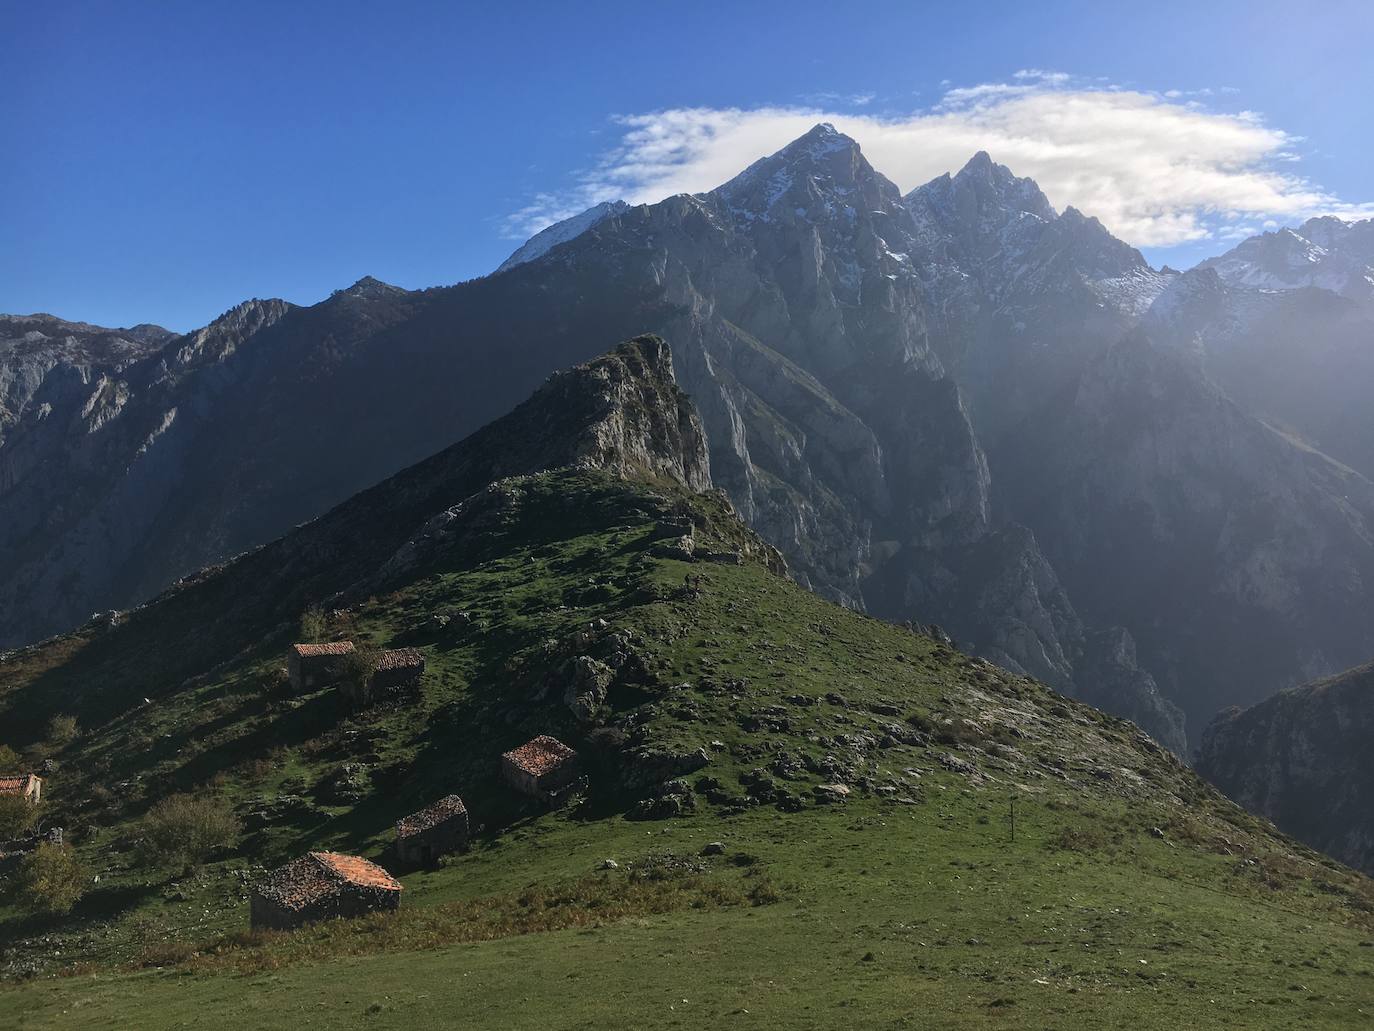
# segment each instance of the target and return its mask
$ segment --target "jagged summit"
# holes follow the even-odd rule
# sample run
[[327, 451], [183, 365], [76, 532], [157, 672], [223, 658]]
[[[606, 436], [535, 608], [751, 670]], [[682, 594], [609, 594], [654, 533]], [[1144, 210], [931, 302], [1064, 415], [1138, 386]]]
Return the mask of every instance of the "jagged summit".
[[823, 215], [843, 214], [845, 210], [894, 210], [900, 203], [899, 190], [866, 160], [857, 141], [822, 122], [775, 153], [755, 162], [740, 174], [709, 194], [723, 201], [736, 215], [748, 220], [773, 218], [775, 213], [788, 211], [814, 219]]
[[1308, 219], [1297, 229], [1287, 227], [1248, 238], [1223, 255], [1205, 260], [1198, 267], [1215, 269], [1225, 282], [1233, 286], [1252, 290], [1285, 291], [1314, 288], [1330, 291], [1362, 305], [1374, 308], [1374, 220], [1347, 222], [1331, 216]]
[[1006, 166], [995, 163], [986, 151], [979, 151], [954, 175], [946, 173], [911, 191], [904, 199], [919, 224], [930, 234], [947, 237], [957, 234], [958, 226], [973, 227], [980, 236], [997, 235], [1029, 215], [1042, 223], [1056, 219], [1056, 211], [1034, 180], [1017, 176]]

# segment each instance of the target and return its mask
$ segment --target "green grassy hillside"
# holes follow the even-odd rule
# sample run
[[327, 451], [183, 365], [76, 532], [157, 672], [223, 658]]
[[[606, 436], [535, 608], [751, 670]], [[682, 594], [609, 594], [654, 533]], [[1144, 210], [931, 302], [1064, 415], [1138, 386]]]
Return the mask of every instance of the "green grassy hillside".
[[[68, 917], [25, 917], [11, 898], [0, 911], [0, 1027], [439, 1026], [1040, 1027], [1354, 1027], [1374, 1015], [1374, 892], [1369, 881], [1284, 838], [1223, 799], [1132, 727], [954, 650], [931, 637], [830, 606], [791, 583], [717, 497], [568, 470], [501, 482], [415, 564], [333, 617], [335, 635], [422, 649], [429, 665], [420, 698], [356, 714], [330, 691], [294, 697], [277, 672], [294, 628], [270, 619], [231, 657], [111, 716], [105, 700], [82, 704], [102, 675], [129, 680], [151, 647], [189, 650], [215, 626], [189, 626], [175, 593], [118, 628], [84, 632], [7, 658], [0, 667], [1, 707], [74, 669], [87, 687], [64, 698], [84, 730], [60, 751], [48, 785], [57, 818], [98, 881]], [[392, 821], [452, 790], [462, 794], [479, 829], [472, 850], [431, 871], [407, 872], [400, 914], [279, 934], [248, 935], [247, 885], [264, 869], [315, 847], [355, 851], [388, 864]], [[170, 878], [138, 859], [138, 820], [158, 798], [189, 789], [229, 799], [246, 828], [239, 846], [194, 872]], [[587, 795], [568, 809], [546, 813], [512, 795], [496, 778], [499, 753], [542, 731], [580, 747], [593, 771]], [[578, 654], [615, 660], [620, 670], [593, 722], [578, 722], [563, 697], [565, 662]], [[710, 761], [664, 789], [655, 778], [703, 747]], [[683, 562], [664, 547], [691, 522], [701, 560]]]

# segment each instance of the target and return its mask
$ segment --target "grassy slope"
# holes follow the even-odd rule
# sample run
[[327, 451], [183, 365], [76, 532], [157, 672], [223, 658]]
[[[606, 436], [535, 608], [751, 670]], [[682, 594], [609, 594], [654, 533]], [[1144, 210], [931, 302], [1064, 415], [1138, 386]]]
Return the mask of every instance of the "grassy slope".
[[[0, 960], [13, 972], [67, 965], [69, 975], [0, 987], [0, 1027], [175, 1027], [219, 1019], [233, 1026], [403, 1026], [461, 1020], [474, 1026], [697, 1026], [721, 1017], [738, 1026], [1163, 1027], [1355, 1027], [1374, 1014], [1374, 896], [1369, 882], [1281, 838], [1216, 795], [1125, 725], [905, 630], [832, 607], [756, 565], [689, 564], [648, 557], [657, 522], [692, 504], [702, 536], [737, 548], [747, 537], [715, 502], [568, 472], [523, 481], [495, 517], [392, 594], [357, 605], [348, 633], [424, 647], [430, 670], [420, 702], [350, 718], [328, 692], [296, 699], [273, 686], [284, 630], [264, 626], [260, 649], [84, 736], [66, 750], [50, 787], [101, 883], [71, 918], [45, 925], [0, 908]], [[538, 698], [546, 649], [599, 617], [633, 634], [657, 687], [612, 692], [613, 719], [637, 723], [651, 742], [682, 746], [724, 742], [706, 771], [728, 796], [744, 796], [740, 778], [781, 758], [798, 779], [771, 778], [795, 803], [722, 808], [698, 796], [694, 813], [664, 822], [623, 819], [632, 799], [600, 771], [583, 806], [547, 815], [519, 805], [494, 779], [495, 756], [538, 730], [582, 741], [557, 695]], [[308, 847], [340, 847], [382, 857], [394, 818], [457, 789], [484, 828], [472, 851], [440, 870], [408, 874], [401, 918], [246, 940], [245, 878]], [[207, 783], [231, 797], [252, 828], [240, 851], [194, 876], [168, 881], [133, 864], [131, 821], [165, 791]], [[373, 791], [356, 805], [329, 804], [316, 789], [343, 761], [371, 768]], [[80, 639], [14, 658], [2, 671], [11, 690], [44, 669], [80, 659]], [[693, 857], [710, 840], [725, 841], [727, 854], [655, 881], [649, 857]], [[482, 625], [455, 635], [415, 629], [431, 611], [470, 610]], [[836, 776], [866, 786], [842, 806], [814, 806], [811, 787]], [[885, 723], [926, 728], [929, 745], [878, 744]], [[1016, 798], [1016, 842], [1006, 817]], [[623, 868], [596, 872], [605, 857]]]

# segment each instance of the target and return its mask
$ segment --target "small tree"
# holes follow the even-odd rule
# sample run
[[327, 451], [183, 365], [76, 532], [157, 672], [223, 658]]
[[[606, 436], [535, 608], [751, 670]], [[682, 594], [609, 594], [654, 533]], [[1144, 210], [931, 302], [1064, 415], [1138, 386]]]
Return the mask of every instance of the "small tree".
[[340, 669], [342, 683], [355, 698], [366, 701], [369, 696], [371, 682], [376, 672], [381, 655], [381, 651], [371, 644], [359, 642], [353, 651], [344, 656]]
[[51, 718], [48, 725], [47, 740], [50, 744], [57, 746], [63, 746], [73, 741], [80, 733], [79, 727], [75, 717], [67, 714], [57, 714]]
[[0, 841], [22, 837], [35, 825], [40, 814], [40, 808], [20, 795], [0, 795]]
[[16, 876], [16, 884], [19, 904], [33, 913], [64, 914], [70, 911], [83, 895], [89, 880], [89, 873], [70, 846], [53, 844], [44, 842], [23, 858]]
[[301, 618], [301, 632], [303, 640], [309, 643], [320, 643], [327, 634], [329, 629], [329, 620], [324, 610], [317, 604], [306, 609]]
[[0, 744], [0, 774], [7, 774], [21, 772], [23, 765], [23, 760], [15, 750], [7, 745]]
[[170, 796], [156, 803], [144, 817], [141, 828], [140, 857], [148, 866], [185, 871], [206, 861], [214, 852], [235, 846], [241, 832], [241, 826], [227, 801], [214, 796], [196, 796], [183, 794]]

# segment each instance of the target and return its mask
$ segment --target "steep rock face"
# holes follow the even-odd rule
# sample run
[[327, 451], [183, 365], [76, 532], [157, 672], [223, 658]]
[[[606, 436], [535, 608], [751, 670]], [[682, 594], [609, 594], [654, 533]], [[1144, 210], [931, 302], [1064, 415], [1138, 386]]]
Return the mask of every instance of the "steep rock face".
[[[61, 391], [59, 384], [75, 381], [86, 383], [117, 375], [124, 368], [152, 352], [173, 334], [157, 326], [141, 325], [126, 329], [110, 329], [83, 323], [67, 322], [44, 313], [26, 316], [0, 315], [0, 445], [4, 444], [7, 432], [26, 412], [32, 403], [41, 410], [46, 401], [33, 399], [48, 387]], [[0, 485], [7, 474], [0, 463]], [[45, 419], [50, 413], [50, 407], [37, 416]]]
[[1282, 692], [1249, 709], [1231, 708], [1219, 715], [1203, 734], [1197, 761], [1198, 772], [1240, 804], [1267, 817], [1289, 834], [1367, 873], [1374, 873], [1374, 750], [1369, 747], [1374, 734], [1374, 665], [1365, 665], [1340, 675]]
[[1196, 373], [1192, 361], [1138, 333], [1124, 339], [1086, 371], [1067, 405], [1024, 442], [1023, 474], [1006, 482], [1016, 510], [1036, 531], [1051, 561], [1081, 608], [1101, 623], [1131, 628], [1144, 665], [1198, 726], [1235, 697], [1235, 682], [1278, 687], [1295, 684], [1374, 650], [1374, 633], [1364, 616], [1374, 605], [1374, 485], [1319, 453], [1300, 447], [1247, 414]]

